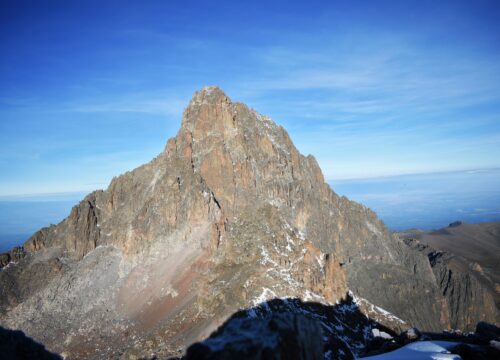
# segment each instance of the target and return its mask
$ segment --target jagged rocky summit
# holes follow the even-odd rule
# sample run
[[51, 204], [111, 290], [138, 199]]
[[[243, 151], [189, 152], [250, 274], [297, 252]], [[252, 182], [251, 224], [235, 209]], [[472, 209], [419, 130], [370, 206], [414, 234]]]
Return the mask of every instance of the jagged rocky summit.
[[397, 332], [411, 325], [431, 331], [450, 327], [449, 305], [440, 290], [427, 257], [393, 236], [371, 210], [334, 193], [326, 183], [314, 156], [301, 156], [284, 129], [244, 104], [232, 102], [218, 87], [206, 87], [195, 94], [184, 112], [181, 127], [177, 135], [168, 141], [164, 151], [149, 163], [113, 179], [107, 190], [94, 191], [72, 209], [71, 214], [58, 225], [40, 229], [24, 244], [23, 257], [16, 252], [2, 258], [7, 265], [0, 272], [0, 325], [12, 329], [20, 329], [53, 351], [71, 359], [128, 358], [153, 356], [164, 357], [182, 353], [191, 343], [204, 339], [236, 311], [253, 307], [274, 298], [291, 298], [323, 304], [334, 304], [344, 298], [349, 290], [359, 298], [360, 309], [378, 323]]

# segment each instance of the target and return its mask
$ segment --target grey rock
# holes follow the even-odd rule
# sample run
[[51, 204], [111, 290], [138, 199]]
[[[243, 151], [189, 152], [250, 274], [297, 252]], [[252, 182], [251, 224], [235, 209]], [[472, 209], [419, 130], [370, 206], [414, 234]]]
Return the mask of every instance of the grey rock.
[[8, 252], [0, 254], [0, 269], [1, 269], [6, 266], [11, 262], [16, 262], [20, 260], [25, 257], [26, 253], [23, 247], [14, 247], [13, 249]]
[[2, 268], [9, 264], [11, 260], [11, 258], [10, 253], [6, 252], [8, 253], [4, 253], [0, 254], [0, 268]]
[[424, 246], [429, 246], [435, 250], [459, 258], [462, 265], [458, 264], [454, 266], [458, 271], [469, 273], [475, 277], [488, 291], [494, 297], [497, 308], [500, 308], [500, 293], [498, 290], [498, 284], [500, 284], [500, 222], [490, 222], [475, 224], [462, 223], [458, 226], [448, 227], [434, 231], [425, 232], [421, 231], [410, 231], [400, 234], [401, 238], [415, 239]]
[[455, 329], [461, 329], [464, 331], [473, 331], [477, 323], [484, 320], [492, 320], [496, 322], [500, 321], [500, 312], [495, 301], [495, 295], [492, 291], [492, 287], [489, 280], [485, 280], [484, 275], [475, 271], [476, 265], [466, 258], [447, 252], [439, 251], [428, 245], [418, 240], [408, 237], [408, 234], [403, 234], [404, 241], [410, 248], [426, 255], [435, 277], [435, 281], [446, 300], [445, 305], [447, 307], [450, 321], [450, 328]]
[[421, 336], [421, 335], [420, 331], [416, 328], [409, 328], [404, 334], [405, 337], [409, 340], [416, 340], [420, 338]]

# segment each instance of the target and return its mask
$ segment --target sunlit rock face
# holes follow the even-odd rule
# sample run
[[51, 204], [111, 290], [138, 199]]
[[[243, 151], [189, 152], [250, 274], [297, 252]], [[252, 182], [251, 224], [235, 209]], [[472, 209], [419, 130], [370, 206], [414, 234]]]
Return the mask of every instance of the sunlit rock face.
[[108, 359], [112, 356], [166, 356], [180, 353], [190, 344], [206, 337], [232, 313], [273, 298], [295, 298], [332, 305], [350, 290], [366, 299], [365, 310], [391, 324], [391, 317], [373, 304], [386, 309], [410, 324], [429, 330], [440, 330], [449, 326], [447, 307], [425, 256], [410, 249], [390, 233], [371, 210], [335, 194], [326, 183], [314, 157], [301, 155], [284, 129], [244, 104], [232, 102], [218, 87], [207, 87], [196, 93], [185, 110], [178, 135], [167, 142], [165, 150], [149, 163], [113, 179], [107, 190], [94, 192], [73, 208], [70, 215], [58, 225], [42, 229], [25, 243], [26, 256], [15, 263], [11, 263], [0, 272], [0, 322], [2, 326], [23, 330], [49, 348], [70, 358]]

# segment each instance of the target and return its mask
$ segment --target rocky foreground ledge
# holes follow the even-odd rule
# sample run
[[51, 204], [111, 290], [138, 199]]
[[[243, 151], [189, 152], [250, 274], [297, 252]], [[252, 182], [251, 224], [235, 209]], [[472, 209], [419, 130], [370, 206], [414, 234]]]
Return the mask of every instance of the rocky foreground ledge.
[[[276, 300], [263, 304], [257, 308], [239, 312], [234, 315], [205, 341], [197, 343], [188, 348], [187, 355], [179, 359], [189, 360], [270, 359], [331, 359], [348, 360], [357, 358], [376, 359], [404, 359], [408, 357], [415, 359], [460, 359], [489, 360], [500, 359], [500, 327], [484, 322], [478, 323], [475, 332], [464, 334], [460, 331], [436, 333], [422, 332], [415, 328], [411, 328], [398, 334], [363, 316], [351, 298], [330, 308], [317, 304], [305, 304], [296, 299], [288, 300]], [[255, 316], [256, 311], [261, 312], [259, 316]]]

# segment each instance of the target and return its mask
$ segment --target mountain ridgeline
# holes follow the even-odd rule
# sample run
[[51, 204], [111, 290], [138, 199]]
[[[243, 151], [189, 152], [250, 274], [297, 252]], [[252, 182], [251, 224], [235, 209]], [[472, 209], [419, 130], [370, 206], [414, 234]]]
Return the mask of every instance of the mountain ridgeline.
[[[53, 351], [70, 359], [93, 358], [163, 356], [180, 355], [190, 344], [204, 339], [236, 311], [252, 308], [275, 298], [291, 298], [322, 304], [333, 304], [345, 298], [348, 292], [356, 297], [360, 310], [387, 328], [398, 332], [413, 325], [430, 332], [451, 328], [457, 317], [468, 317], [468, 308], [462, 308], [463, 314], [450, 314], [450, 298], [443, 293], [426, 253], [416, 250], [391, 233], [370, 209], [337, 195], [326, 183], [314, 156], [301, 156], [284, 129], [242, 103], [232, 102], [218, 87], [206, 87], [195, 94], [185, 110], [179, 132], [167, 142], [165, 150], [150, 162], [113, 179], [107, 190], [93, 192], [73, 208], [69, 216], [57, 225], [41, 229], [24, 243], [23, 256], [4, 254], [3, 265], [7, 264], [0, 272], [0, 325], [13, 329], [20, 329]], [[497, 315], [494, 307], [474, 317]]]

